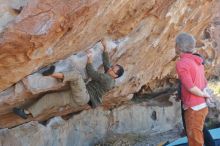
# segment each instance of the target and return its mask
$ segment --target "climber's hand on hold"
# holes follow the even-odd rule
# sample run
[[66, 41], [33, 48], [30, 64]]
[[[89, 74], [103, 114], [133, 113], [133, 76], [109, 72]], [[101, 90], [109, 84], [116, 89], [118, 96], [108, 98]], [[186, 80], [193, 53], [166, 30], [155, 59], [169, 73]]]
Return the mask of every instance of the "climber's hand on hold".
[[102, 48], [101, 47], [102, 51], [106, 52], [107, 50], [107, 40], [105, 38], [101, 40], [101, 43], [103, 47]]
[[93, 54], [91, 50], [89, 50], [88, 52], [87, 50], [87, 54], [88, 60], [87, 58], [87, 63], [92, 63], [93, 61]]

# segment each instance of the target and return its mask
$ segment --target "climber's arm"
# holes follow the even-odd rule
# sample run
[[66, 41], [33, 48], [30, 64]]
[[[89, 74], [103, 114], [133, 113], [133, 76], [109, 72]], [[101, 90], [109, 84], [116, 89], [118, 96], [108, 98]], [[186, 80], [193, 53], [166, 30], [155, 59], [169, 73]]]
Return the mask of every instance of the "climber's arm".
[[93, 62], [93, 57], [91, 52], [88, 52], [87, 56], [88, 58], [87, 62], [86, 69], [88, 76], [92, 78], [94, 80], [101, 80], [103, 75], [103, 73], [101, 73], [95, 70], [92, 64]]
[[110, 62], [108, 53], [106, 44], [106, 40], [102, 40], [101, 42], [103, 46], [102, 50], [103, 48], [102, 58], [104, 69], [104, 70], [106, 73], [111, 66], [111, 63]]

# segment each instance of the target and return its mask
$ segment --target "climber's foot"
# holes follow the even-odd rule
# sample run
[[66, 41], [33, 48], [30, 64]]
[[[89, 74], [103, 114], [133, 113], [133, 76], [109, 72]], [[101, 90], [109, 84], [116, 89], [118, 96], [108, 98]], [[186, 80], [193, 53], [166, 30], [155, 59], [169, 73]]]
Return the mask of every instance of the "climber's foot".
[[42, 72], [43, 77], [44, 76], [48, 76], [54, 73], [55, 69], [55, 66], [53, 65], [49, 67], [50, 68]]
[[13, 112], [17, 115], [24, 119], [27, 119], [28, 118], [28, 114], [25, 113], [24, 109], [22, 109], [15, 107], [14, 109], [13, 107]]

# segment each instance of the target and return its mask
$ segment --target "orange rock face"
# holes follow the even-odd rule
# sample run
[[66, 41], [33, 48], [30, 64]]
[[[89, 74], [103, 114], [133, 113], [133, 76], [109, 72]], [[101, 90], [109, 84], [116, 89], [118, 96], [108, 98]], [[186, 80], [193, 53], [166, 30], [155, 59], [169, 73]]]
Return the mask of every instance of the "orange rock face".
[[[111, 57], [114, 63], [122, 64], [125, 68], [125, 74], [122, 78], [118, 80], [118, 86], [109, 93], [105, 98], [106, 107], [110, 104], [117, 104], [131, 99], [133, 94], [141, 90], [143, 86], [148, 89], [153, 90], [158, 87], [152, 87], [151, 83], [159, 81], [164, 79], [175, 78], [175, 60], [174, 41], [177, 34], [182, 31], [192, 33], [198, 41], [198, 46], [203, 54], [211, 60], [210, 66], [215, 65], [216, 55], [216, 50], [211, 46], [213, 39], [205, 37], [205, 30], [209, 30], [213, 14], [212, 9], [216, 2], [204, 0], [196, 1], [186, 0], [182, 1], [168, 0], [120, 0], [116, 1], [106, 0], [89, 0], [85, 1], [77, 0], [68, 0], [64, 1], [58, 0], [37, 0], [33, 1], [29, 1], [18, 10], [7, 4], [4, 13], [9, 12], [14, 17], [6, 24], [2, 25], [2, 31], [0, 37], [0, 91], [6, 90], [0, 94], [1, 115], [9, 113], [12, 107], [21, 105], [45, 92], [32, 92], [25, 83], [27, 76], [38, 70], [42, 67], [62, 59], [66, 58], [72, 54], [82, 52], [94, 46], [98, 41], [104, 37], [110, 38], [117, 48], [110, 51]], [[15, 93], [15, 85], [18, 81], [23, 86], [21, 93]], [[49, 113], [48, 116], [42, 116], [44, 120], [49, 117]], [[1, 126], [4, 122], [11, 123], [7, 121], [0, 121]], [[17, 125], [14, 123], [5, 127]], [[4, 5], [3, 0], [0, 5]]]

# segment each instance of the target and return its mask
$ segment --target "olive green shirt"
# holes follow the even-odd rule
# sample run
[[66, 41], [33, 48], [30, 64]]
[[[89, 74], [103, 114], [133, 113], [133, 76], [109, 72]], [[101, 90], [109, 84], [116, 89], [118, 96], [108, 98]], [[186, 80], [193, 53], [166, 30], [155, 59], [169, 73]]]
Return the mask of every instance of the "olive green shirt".
[[[91, 63], [87, 63], [86, 68], [88, 76], [91, 77], [92, 80], [86, 85], [86, 87], [90, 96], [90, 100], [92, 104], [93, 107], [95, 107], [101, 103], [102, 103], [102, 96], [108, 91], [112, 89], [115, 85], [115, 80], [110, 76], [106, 73], [102, 73], [94, 70], [94, 69]], [[108, 53], [107, 52], [103, 52], [102, 56], [103, 64], [105, 72], [109, 71], [108, 70], [111, 66], [109, 59]]]

